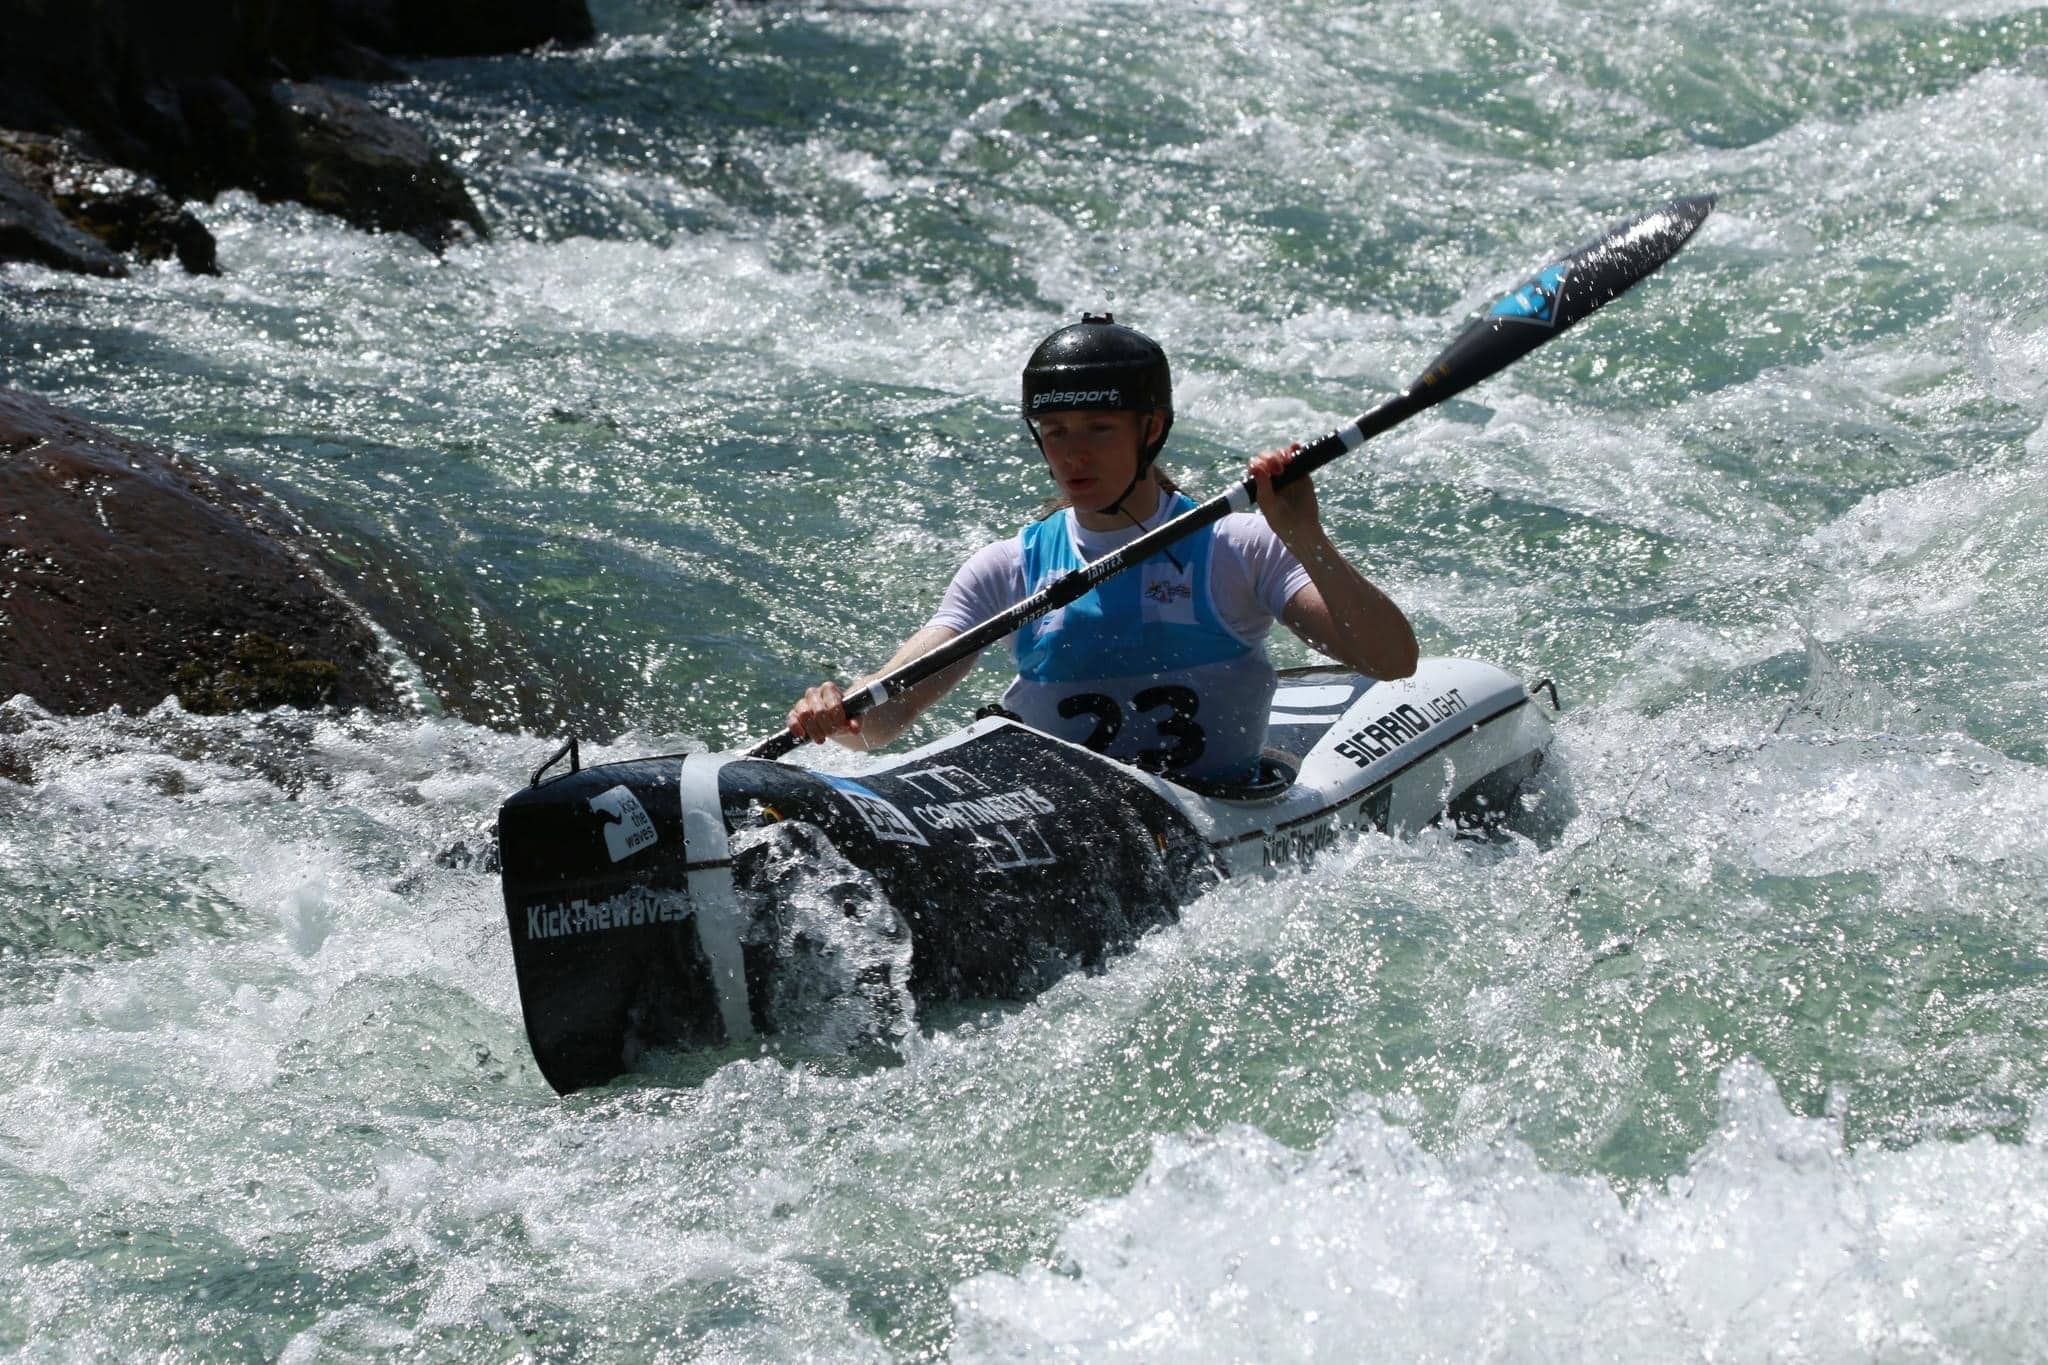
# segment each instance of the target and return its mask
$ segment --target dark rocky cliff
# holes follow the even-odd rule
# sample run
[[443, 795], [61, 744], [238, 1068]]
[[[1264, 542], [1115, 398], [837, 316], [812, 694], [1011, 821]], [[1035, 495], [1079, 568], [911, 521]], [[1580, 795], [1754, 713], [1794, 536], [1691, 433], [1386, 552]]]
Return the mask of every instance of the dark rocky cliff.
[[[216, 0], [205, 3], [153, 3], [149, 0], [0, 0], [0, 129], [49, 136], [86, 161], [109, 163], [146, 179], [169, 206], [239, 187], [265, 198], [305, 202], [369, 229], [407, 232], [438, 249], [465, 232], [484, 235], [487, 227], [457, 176], [420, 129], [392, 118], [352, 94], [314, 84], [322, 75], [370, 81], [403, 76], [391, 57], [410, 55], [487, 55], [553, 42], [585, 42], [594, 33], [585, 0]], [[0, 144], [0, 259], [30, 259], [67, 268], [119, 274], [121, 246], [77, 208], [53, 201], [18, 152]], [[111, 262], [55, 227], [35, 201], [115, 255]]]

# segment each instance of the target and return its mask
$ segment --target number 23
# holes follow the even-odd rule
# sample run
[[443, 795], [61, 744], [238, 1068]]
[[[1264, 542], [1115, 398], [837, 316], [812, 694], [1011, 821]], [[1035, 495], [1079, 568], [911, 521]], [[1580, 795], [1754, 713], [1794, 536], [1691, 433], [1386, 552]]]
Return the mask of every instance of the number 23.
[[[1158, 735], [1173, 742], [1134, 754], [1133, 761], [1144, 770], [1155, 773], [1184, 768], [1196, 762], [1206, 749], [1206, 734], [1193, 720], [1199, 709], [1199, 696], [1190, 688], [1164, 684], [1141, 691], [1130, 699], [1133, 712], [1144, 713], [1166, 707], [1168, 714], [1154, 723]], [[1107, 751], [1122, 728], [1123, 709], [1114, 698], [1101, 694], [1077, 694], [1063, 699], [1056, 708], [1064, 719], [1088, 714], [1096, 721], [1093, 731], [1079, 742], [1097, 752]]]

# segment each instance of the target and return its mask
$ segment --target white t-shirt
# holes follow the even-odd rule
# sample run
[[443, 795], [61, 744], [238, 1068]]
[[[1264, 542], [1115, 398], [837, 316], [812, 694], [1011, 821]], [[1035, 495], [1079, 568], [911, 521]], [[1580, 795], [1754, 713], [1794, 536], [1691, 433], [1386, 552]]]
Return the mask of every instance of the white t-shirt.
[[[1257, 513], [1230, 513], [1215, 523], [1210, 573], [1213, 599], [1224, 626], [1248, 644], [1262, 641], [1291, 598], [1311, 581], [1306, 570]], [[961, 633], [1023, 600], [1028, 594], [1023, 565], [1021, 536], [1012, 536], [981, 548], [959, 569], [927, 626], [947, 628]], [[1148, 514], [1140, 514], [1145, 526], [1130, 526], [1110, 531], [1092, 531], [1069, 519], [1078, 550], [1091, 563], [1159, 524], [1159, 504]], [[1015, 635], [1008, 637], [1014, 654]]]

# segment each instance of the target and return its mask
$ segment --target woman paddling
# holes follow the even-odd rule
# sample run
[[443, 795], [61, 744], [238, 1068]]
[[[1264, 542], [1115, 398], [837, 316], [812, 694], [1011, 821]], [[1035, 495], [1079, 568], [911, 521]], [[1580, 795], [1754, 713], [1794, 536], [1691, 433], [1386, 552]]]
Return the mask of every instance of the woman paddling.
[[[1011, 638], [1019, 675], [1003, 697], [1005, 708], [1033, 727], [1167, 776], [1227, 784], [1255, 777], [1276, 679], [1263, 640], [1277, 618], [1312, 647], [1357, 671], [1387, 680], [1411, 675], [1418, 655], [1412, 628], [1397, 606], [1353, 567], [1327, 536], [1309, 478], [1276, 490], [1271, 479], [1285, 468], [1292, 448], [1263, 452], [1248, 464], [1262, 517], [1234, 513], [1180, 540], [1139, 566], [1024, 627]], [[1086, 315], [1042, 340], [1025, 365], [1022, 387], [1023, 415], [1057, 486], [1061, 508], [1013, 537], [982, 548], [960, 568], [932, 619], [899, 647], [882, 674], [930, 651], [1073, 570], [1196, 506], [1155, 464], [1173, 421], [1170, 366], [1160, 346], [1105, 314]], [[978, 656], [970, 656], [855, 718], [847, 718], [841, 686], [829, 680], [810, 689], [789, 712], [788, 729], [798, 737], [864, 748], [884, 746], [967, 675]]]

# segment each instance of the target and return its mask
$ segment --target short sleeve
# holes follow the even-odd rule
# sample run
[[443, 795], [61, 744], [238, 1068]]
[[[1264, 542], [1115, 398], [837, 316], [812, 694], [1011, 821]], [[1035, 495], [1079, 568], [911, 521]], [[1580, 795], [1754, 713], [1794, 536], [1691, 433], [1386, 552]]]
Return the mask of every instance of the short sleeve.
[[1026, 597], [1023, 575], [1021, 538], [1013, 537], [985, 546], [968, 559], [956, 573], [927, 626], [944, 628], [963, 633]]
[[1307, 570], [1271, 529], [1262, 516], [1246, 513], [1227, 516], [1219, 524], [1220, 547], [1240, 565], [1248, 598], [1269, 619], [1280, 620], [1290, 599], [1311, 581]]

